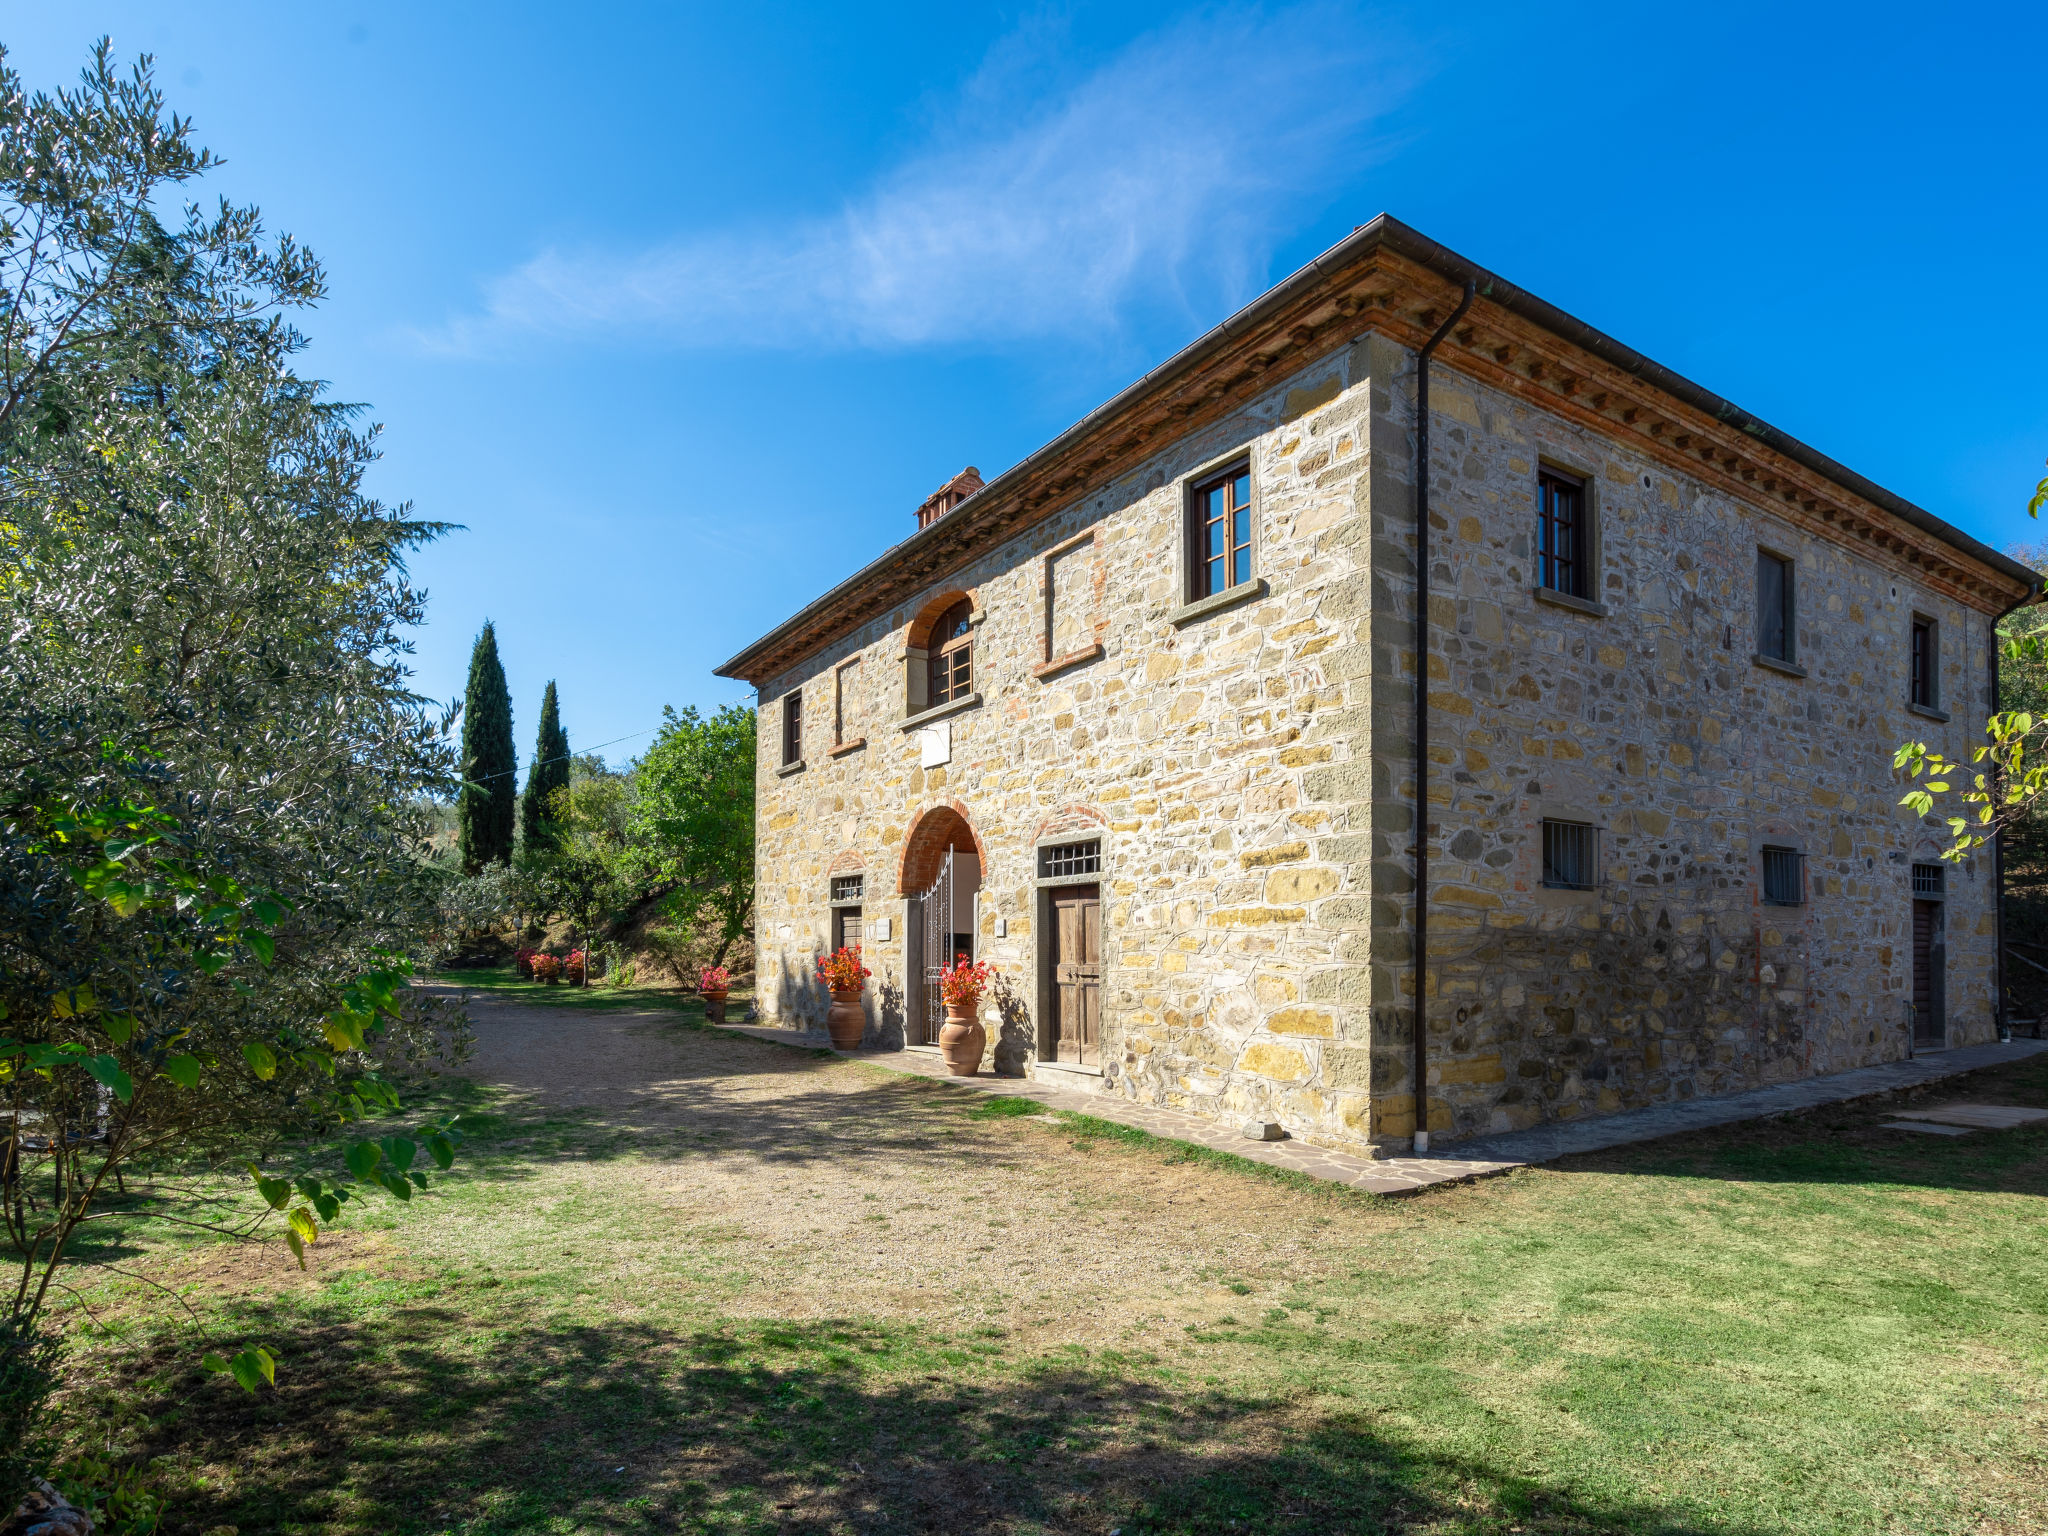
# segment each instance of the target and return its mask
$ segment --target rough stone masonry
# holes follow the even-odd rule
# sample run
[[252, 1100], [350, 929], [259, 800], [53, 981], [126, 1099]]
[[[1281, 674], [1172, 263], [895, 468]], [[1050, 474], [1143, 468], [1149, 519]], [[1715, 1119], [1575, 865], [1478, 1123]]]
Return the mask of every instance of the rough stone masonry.
[[[1982, 725], [1994, 617], [2029, 594], [2024, 568], [1383, 216], [986, 487], [971, 471], [934, 496], [919, 531], [720, 669], [760, 688], [758, 1006], [768, 1018], [823, 1017], [811, 964], [856, 907], [871, 969], [869, 1044], [916, 1044], [924, 980], [908, 966], [920, 895], [947, 846], [979, 891], [959, 909], [1001, 982], [984, 1006], [992, 1071], [1078, 1074], [1109, 1093], [1235, 1120], [1279, 1122], [1294, 1137], [1357, 1151], [1404, 1151], [1415, 1130], [1414, 1031], [1415, 351], [1472, 278], [1481, 297], [1433, 362], [1428, 655], [1430, 961], [1424, 1007], [1431, 1133], [1446, 1140], [1898, 1059], [1913, 1048], [1916, 965], [1936, 964], [1941, 1045], [1990, 1039], [1997, 999], [1993, 862], [1982, 856], [1935, 877], [1941, 834], [1898, 808], [1891, 750], [1910, 736], [1960, 755]], [[1094, 1064], [1057, 1061], [1042, 848], [1083, 838], [1100, 850], [1100, 1051]], [[1250, 477], [1249, 580], [1202, 592], [1194, 488], [1242, 464]], [[1545, 587], [1536, 562], [1538, 476], [1578, 484], [1591, 579], [1582, 596]], [[1792, 631], [1785, 658], [1758, 654], [1758, 551], [1790, 562]], [[1592, 876], [1567, 889], [1544, 859], [1545, 824], [1589, 829]], [[930, 654], [966, 643], [972, 688], [933, 706]], [[1796, 860], [1798, 901], [1765, 901], [1764, 848]], [[1910, 702], [1914, 625], [1934, 651], [1933, 702]], [[963, 638], [935, 628], [965, 598]]]

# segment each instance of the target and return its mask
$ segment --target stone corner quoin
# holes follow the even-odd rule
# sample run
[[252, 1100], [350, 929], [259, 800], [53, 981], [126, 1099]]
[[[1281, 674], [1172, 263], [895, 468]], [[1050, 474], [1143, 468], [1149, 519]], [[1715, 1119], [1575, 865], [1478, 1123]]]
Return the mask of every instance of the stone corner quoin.
[[[812, 959], [847, 932], [865, 941], [870, 1045], [921, 1045], [928, 1030], [924, 888], [946, 847], [956, 850], [947, 949], [967, 943], [1001, 978], [984, 1005], [992, 1070], [1022, 1074], [1063, 1054], [1099, 1069], [1103, 1092], [1228, 1120], [1278, 1121], [1295, 1138], [1370, 1155], [1406, 1151], [1414, 1131], [1415, 372], [1417, 348], [1455, 306], [1460, 285], [1388, 239], [1296, 276], [1013, 472], [929, 503], [918, 534], [721, 669], [760, 688], [758, 1008], [769, 1020], [823, 1019]], [[2028, 590], [2016, 567], [1922, 513], [1909, 518], [1801, 445], [1738, 427], [1515, 309], [1482, 297], [1432, 361], [1427, 1034], [1429, 1130], [1444, 1141], [1853, 1069], [1924, 1049], [1993, 1038], [1997, 993], [1993, 865], [1984, 856], [1929, 876], [1943, 840], [1898, 805], [1891, 750], [1907, 737], [1964, 753], [1987, 700], [1992, 622]], [[1539, 600], [1539, 477], [1580, 485], [1584, 571], [1576, 601]], [[1196, 575], [1218, 476], [1249, 489], [1246, 599], [1214, 602]], [[1793, 670], [1758, 665], [1759, 550], [1791, 561]], [[1588, 890], [1546, 885], [1545, 822], [1590, 828]], [[974, 699], [905, 731], [891, 727], [933, 710], [934, 656], [965, 644]], [[1938, 634], [1938, 699], [1953, 721], [1908, 709], [1914, 622]], [[1085, 883], [1100, 903], [1093, 961], [1057, 897]], [[1803, 900], [1765, 901], [1764, 850], [1793, 862]], [[1063, 887], [1046, 848], [1093, 842], [1097, 864]]]

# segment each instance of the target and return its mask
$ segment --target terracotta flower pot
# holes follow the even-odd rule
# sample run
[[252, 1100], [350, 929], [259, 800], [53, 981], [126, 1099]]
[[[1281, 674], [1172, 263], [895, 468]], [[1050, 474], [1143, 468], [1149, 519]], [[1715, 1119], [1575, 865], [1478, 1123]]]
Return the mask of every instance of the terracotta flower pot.
[[839, 1050], [856, 1050], [860, 1045], [864, 1034], [866, 1021], [862, 1004], [862, 989], [856, 989], [832, 992], [833, 1001], [828, 1012], [827, 1025], [833, 1047]]
[[940, 1030], [938, 1044], [941, 1055], [952, 1075], [965, 1076], [978, 1075], [986, 1043], [986, 1030], [976, 1017], [976, 1006], [947, 1004], [946, 1021]]
[[701, 990], [700, 995], [705, 1005], [708, 1022], [721, 1024], [725, 1022], [725, 1006], [728, 995], [728, 989]]

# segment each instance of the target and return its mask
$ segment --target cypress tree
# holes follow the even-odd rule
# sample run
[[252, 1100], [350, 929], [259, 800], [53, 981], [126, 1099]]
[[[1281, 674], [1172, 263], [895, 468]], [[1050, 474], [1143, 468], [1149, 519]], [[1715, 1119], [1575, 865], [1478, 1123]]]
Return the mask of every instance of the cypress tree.
[[527, 848], [540, 848], [553, 840], [550, 824], [552, 796], [569, 784], [569, 749], [566, 733], [560, 728], [556, 682], [549, 680], [544, 693], [534, 758], [530, 767], [521, 804], [522, 835]]
[[461, 759], [463, 783], [458, 800], [458, 821], [462, 867], [466, 874], [474, 875], [491, 863], [508, 863], [513, 850], [516, 762], [509, 691], [496, 646], [494, 626], [487, 620], [473, 648], [465, 701]]

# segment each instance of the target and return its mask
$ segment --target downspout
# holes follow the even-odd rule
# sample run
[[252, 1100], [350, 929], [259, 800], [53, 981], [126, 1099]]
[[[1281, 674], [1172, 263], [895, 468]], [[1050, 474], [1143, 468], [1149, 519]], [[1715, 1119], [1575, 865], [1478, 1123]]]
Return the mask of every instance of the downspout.
[[1471, 306], [1476, 294], [1475, 282], [1467, 279], [1458, 306], [1417, 354], [1416, 586], [1417, 596], [1413, 744], [1416, 809], [1414, 831], [1415, 942], [1413, 1036], [1414, 1153], [1423, 1154], [1429, 1150], [1426, 1029], [1428, 877], [1428, 687], [1430, 568], [1429, 519], [1430, 440], [1429, 358]]
[[[1994, 832], [1991, 849], [1994, 914], [1994, 1020], [1996, 1037], [2002, 1041], [2012, 1038], [2006, 998], [2006, 961], [2003, 936], [2004, 868], [2003, 859], [2003, 832]], [[1991, 696], [1988, 713], [1996, 714], [2002, 707], [1999, 626], [2007, 616], [2037, 600], [2039, 590], [2030, 590], [2028, 594], [2009, 606], [1991, 620], [1987, 631]], [[1995, 795], [1998, 783], [1995, 766], [1991, 783]]]

